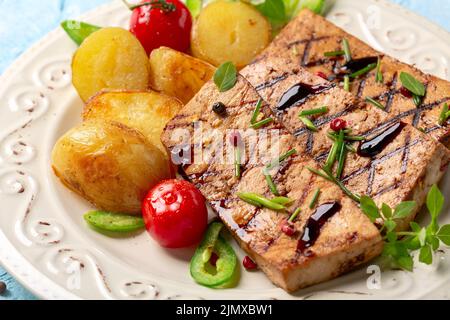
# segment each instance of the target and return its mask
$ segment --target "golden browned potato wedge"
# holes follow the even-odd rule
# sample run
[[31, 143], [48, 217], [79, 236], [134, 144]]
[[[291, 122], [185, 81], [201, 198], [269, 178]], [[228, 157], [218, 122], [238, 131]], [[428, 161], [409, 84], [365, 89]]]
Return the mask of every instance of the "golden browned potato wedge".
[[166, 47], [162, 47], [152, 52], [150, 58], [150, 86], [154, 89], [165, 94], [176, 97], [186, 105], [201, 88], [201, 87], [214, 76], [215, 68], [211, 65], [203, 61], [182, 53]]
[[216, 66], [228, 61], [233, 62], [238, 68], [242, 68], [252, 61], [269, 43], [271, 39], [271, 26], [267, 19], [258, 11], [250, 5], [240, 2], [235, 2], [220, 0], [211, 3], [203, 10], [195, 23], [193, 28], [191, 45], [194, 56], [204, 60]]
[[73, 84], [83, 101], [87, 101], [92, 96], [103, 89], [144, 90], [148, 89], [149, 75], [149, 66], [148, 57], [144, 49], [135, 36], [125, 29], [117, 28], [104, 28], [90, 35], [82, 44], [75, 54], [72, 62]]
[[92, 98], [85, 106], [83, 116], [83, 120], [101, 120], [116, 121], [122, 123], [143, 133], [152, 144], [156, 146], [166, 155], [166, 151], [160, 139], [163, 130], [165, 126], [182, 108], [182, 103], [177, 99], [158, 93], [149, 91], [147, 92], [127, 92], [118, 91], [114, 92], [102, 92]]
[[99, 209], [114, 212], [133, 214], [139, 214], [141, 210], [141, 202], [149, 190], [160, 181], [170, 177], [169, 166], [161, 151], [137, 131], [117, 122], [95, 121], [88, 121], [69, 131], [56, 143], [52, 155], [52, 166], [55, 173], [66, 186], [85, 198]]

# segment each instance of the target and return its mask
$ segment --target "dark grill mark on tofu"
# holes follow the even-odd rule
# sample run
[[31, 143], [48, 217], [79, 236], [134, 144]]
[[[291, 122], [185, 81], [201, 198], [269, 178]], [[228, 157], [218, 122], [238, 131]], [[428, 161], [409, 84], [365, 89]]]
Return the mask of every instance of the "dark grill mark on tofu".
[[283, 73], [285, 74], [276, 77], [262, 84], [258, 85], [255, 87], [256, 91], [262, 91], [262, 90], [270, 88], [274, 86], [280, 82], [284, 80], [288, 77], [288, 73]]

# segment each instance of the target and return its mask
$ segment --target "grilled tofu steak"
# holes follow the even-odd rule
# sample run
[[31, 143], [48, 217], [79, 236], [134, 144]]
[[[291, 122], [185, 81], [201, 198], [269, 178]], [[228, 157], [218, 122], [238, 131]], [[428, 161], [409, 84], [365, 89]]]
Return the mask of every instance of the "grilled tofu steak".
[[[393, 207], [406, 200], [414, 200], [419, 204], [415, 211], [419, 210], [431, 185], [438, 182], [446, 171], [450, 156], [448, 149], [428, 135], [414, 128], [407, 119], [399, 119], [363, 101], [335, 84], [310, 73], [306, 69], [299, 67], [297, 59], [287, 58], [282, 54], [278, 57], [271, 48], [269, 56], [263, 58], [242, 70], [242, 75], [255, 87], [259, 94], [268, 104], [280, 123], [297, 139], [297, 143], [301, 146], [300, 153], [308, 155], [321, 165], [325, 162], [333, 143], [329, 136], [331, 120], [339, 118], [345, 120], [352, 135], [363, 137], [372, 143], [369, 151], [349, 152], [342, 176], [342, 181], [352, 192], [370, 196], [380, 205], [385, 203]], [[300, 112], [317, 108], [324, 106], [328, 106], [328, 113], [310, 118], [317, 130], [311, 130], [299, 119]], [[398, 223], [399, 229], [408, 228], [413, 215]], [[359, 143], [355, 143], [355, 150]]]
[[[267, 183], [264, 170], [266, 165], [292, 149], [302, 150], [301, 142], [274, 121], [258, 131], [249, 129], [253, 111], [261, 98], [247, 81], [240, 76], [235, 88], [220, 94], [213, 82], [208, 82], [197, 95], [166, 127], [162, 139], [176, 164], [185, 163], [181, 166], [184, 176], [196, 185], [232, 233], [240, 245], [267, 275], [273, 283], [289, 292], [334, 278], [379, 255], [384, 245], [377, 229], [361, 211], [355, 202], [343, 194], [336, 185], [310, 172], [307, 167], [318, 168], [316, 162], [299, 152], [280, 163], [278, 170], [271, 173], [279, 194], [295, 201], [286, 211], [276, 211], [254, 206], [239, 199], [238, 194], [252, 192], [271, 199], [272, 195]], [[241, 176], [237, 176], [232, 152], [238, 145], [234, 140], [237, 136], [235, 129], [239, 130], [242, 143]], [[297, 207], [302, 209], [294, 223], [296, 232], [291, 237], [281, 231], [282, 226]], [[220, 101], [227, 107], [223, 113], [217, 114], [212, 111], [212, 106]], [[271, 110], [264, 103], [259, 119], [271, 117]], [[309, 205], [318, 187], [322, 191], [315, 205], [311, 210]]]
[[[356, 96], [363, 99], [370, 97], [380, 102], [388, 116], [389, 121], [403, 121], [426, 132], [434, 138], [448, 146], [450, 142], [450, 126], [448, 122], [441, 127], [438, 123], [439, 115], [445, 102], [450, 102], [450, 83], [446, 81], [430, 75], [425, 74], [415, 68], [383, 54], [373, 49], [365, 43], [349, 34], [320, 16], [305, 9], [281, 32], [273, 42], [255, 61], [259, 64], [263, 61], [267, 61], [274, 57], [283, 57], [290, 60], [295, 61], [297, 67], [301, 67], [313, 74], [320, 74], [337, 84], [342, 82], [341, 72], [346, 64], [344, 56], [332, 57], [326, 57], [324, 53], [342, 50], [342, 39], [348, 40], [353, 61], [348, 67], [348, 71], [357, 71], [372, 63], [377, 63], [377, 57], [381, 58], [382, 83], [376, 82], [376, 69], [356, 78], [351, 84], [351, 92]], [[420, 105], [416, 105], [407, 90], [402, 90], [402, 83], [399, 76], [403, 72], [409, 73], [426, 86], [426, 95]], [[271, 80], [276, 82], [276, 76], [282, 77], [284, 73], [272, 75]], [[249, 72], [253, 69], [250, 65]], [[286, 67], [285, 71], [290, 72]]]

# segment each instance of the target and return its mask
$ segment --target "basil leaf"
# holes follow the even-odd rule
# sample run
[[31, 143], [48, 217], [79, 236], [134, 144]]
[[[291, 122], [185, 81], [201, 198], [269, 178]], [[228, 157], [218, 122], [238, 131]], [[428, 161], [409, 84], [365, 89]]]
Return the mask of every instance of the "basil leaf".
[[427, 236], [427, 243], [432, 246], [433, 251], [438, 250], [440, 246], [440, 242], [438, 237], [434, 235], [431, 235]]
[[448, 224], [441, 227], [437, 234], [438, 239], [448, 246], [450, 246], [450, 224]]
[[433, 222], [436, 222], [437, 218], [442, 210], [444, 203], [444, 198], [437, 185], [433, 185], [428, 194], [427, 195], [426, 203], [429, 211], [433, 220]]
[[71, 39], [79, 46], [81, 45], [83, 41], [93, 33], [101, 29], [100, 27], [79, 21], [71, 20], [66, 20], [61, 23], [61, 26]]
[[392, 217], [392, 210], [387, 204], [383, 203], [381, 209], [383, 214], [386, 219], [388, 219]]
[[375, 203], [371, 198], [366, 196], [362, 196], [360, 200], [360, 203], [362, 211], [369, 217], [372, 222], [379, 218], [381, 218], [378, 207]]
[[266, 1], [256, 6], [257, 9], [265, 16], [269, 19], [275, 22], [279, 22], [283, 23], [287, 22], [288, 19], [286, 13], [285, 5], [283, 1], [277, 0], [266, 0]]
[[425, 96], [426, 91], [425, 86], [411, 75], [407, 73], [401, 71], [400, 78], [402, 85], [412, 93], [416, 95], [421, 97]]
[[420, 251], [419, 257], [419, 261], [428, 265], [429, 265], [432, 263], [433, 257], [431, 246], [427, 245], [423, 247], [422, 247]]
[[395, 219], [399, 219], [404, 218], [410, 216], [413, 212], [413, 211], [416, 206], [416, 202], [414, 201], [407, 201], [399, 204], [395, 209], [394, 213], [394, 217]]
[[191, 13], [191, 15], [195, 18], [199, 15], [202, 9], [203, 5], [203, 1], [201, 0], [186, 0], [186, 5]]
[[231, 62], [226, 62], [220, 66], [217, 70], [214, 76], [214, 81], [220, 92], [224, 92], [229, 90], [234, 87], [237, 81], [237, 70], [233, 63]]

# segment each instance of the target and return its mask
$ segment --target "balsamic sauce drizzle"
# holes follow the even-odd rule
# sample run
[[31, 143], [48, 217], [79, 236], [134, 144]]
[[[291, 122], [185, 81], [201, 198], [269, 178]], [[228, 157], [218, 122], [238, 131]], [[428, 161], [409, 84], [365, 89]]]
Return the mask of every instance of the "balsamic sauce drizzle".
[[402, 122], [398, 122], [387, 129], [378, 135], [370, 139], [364, 141], [360, 143], [359, 148], [358, 146], [357, 154], [362, 157], [374, 157], [383, 151], [400, 133], [406, 125], [406, 124]]
[[305, 103], [307, 99], [314, 95], [316, 95], [331, 89], [334, 86], [330, 85], [321, 84], [317, 85], [311, 85], [303, 83], [300, 83], [293, 86], [284, 93], [280, 99], [277, 108], [278, 111], [284, 111], [292, 107]]

